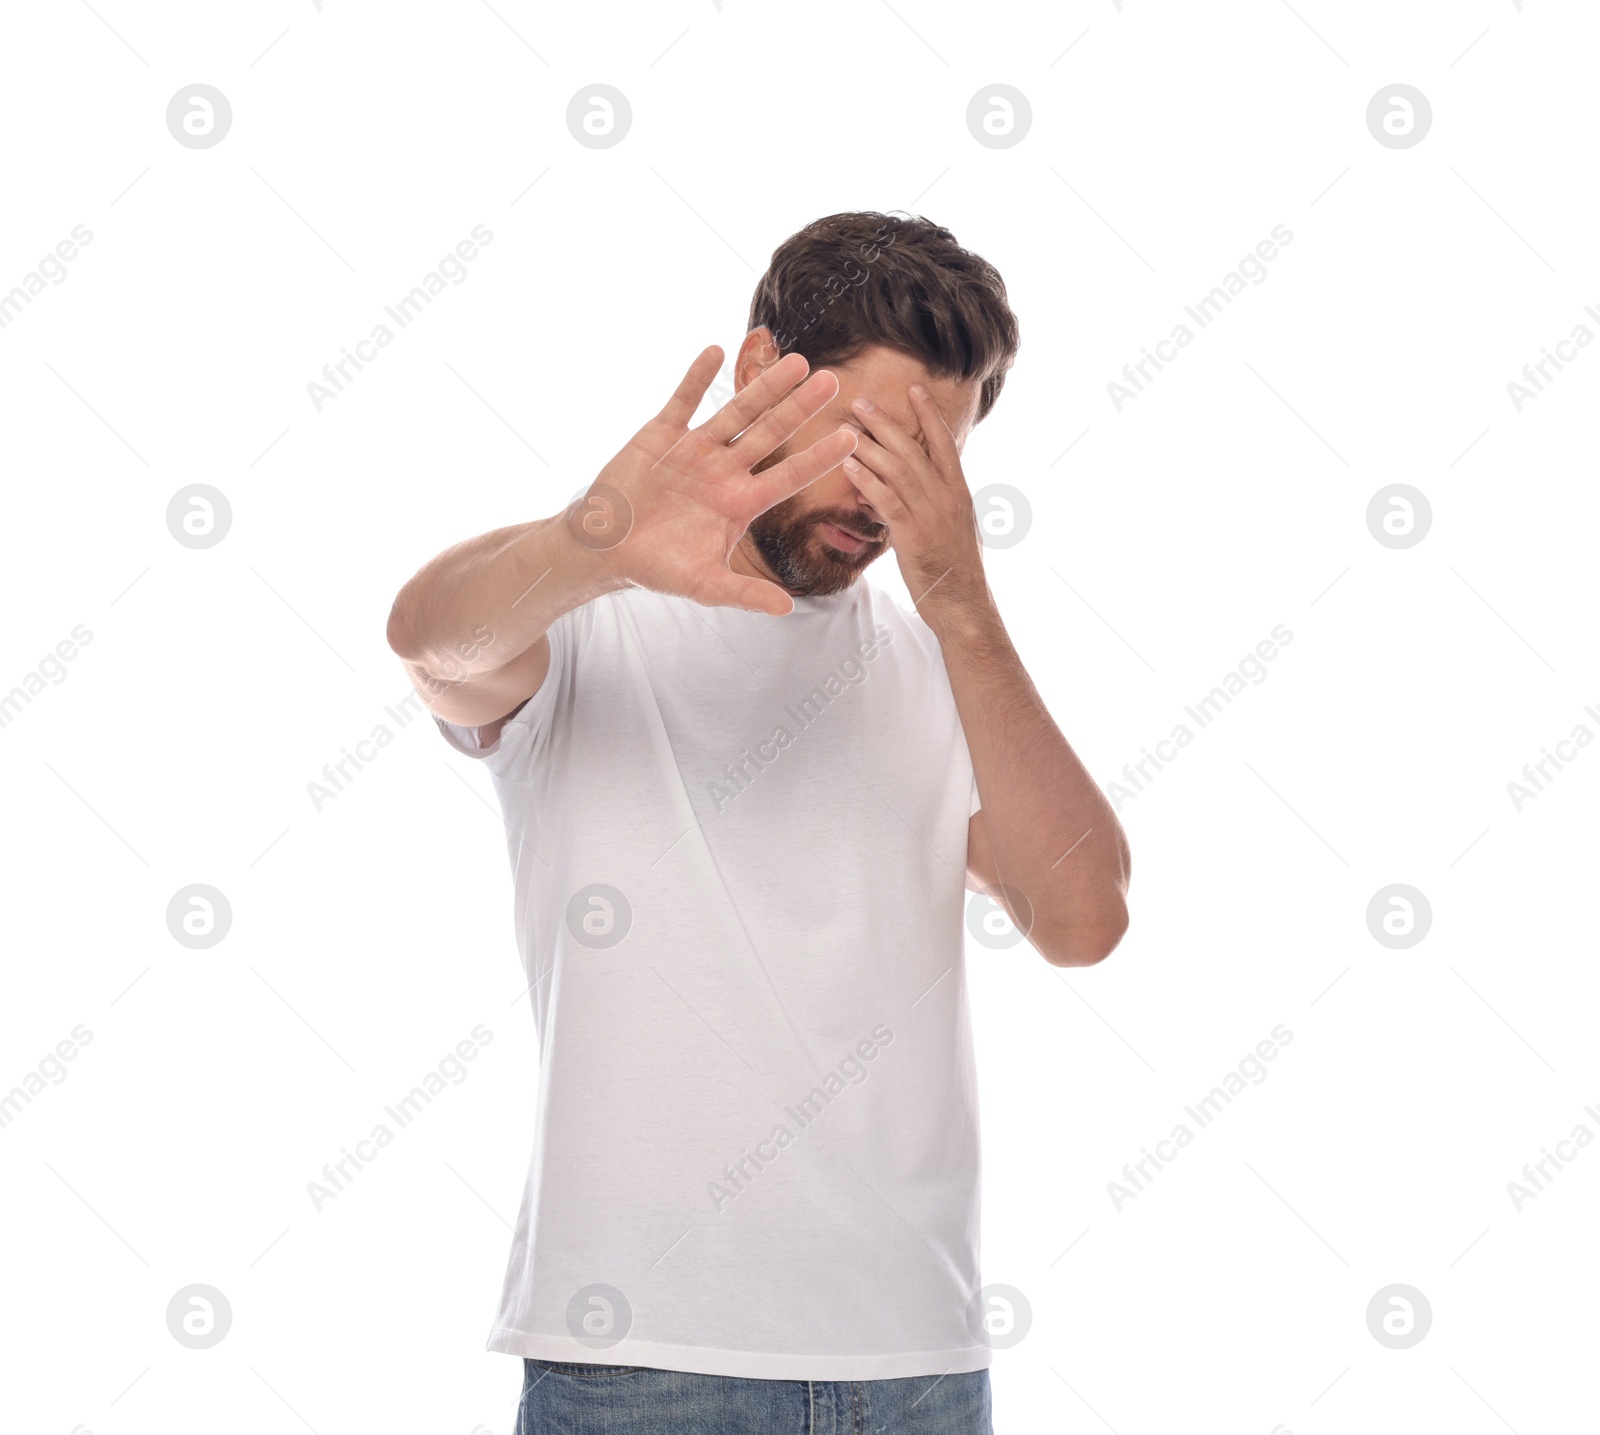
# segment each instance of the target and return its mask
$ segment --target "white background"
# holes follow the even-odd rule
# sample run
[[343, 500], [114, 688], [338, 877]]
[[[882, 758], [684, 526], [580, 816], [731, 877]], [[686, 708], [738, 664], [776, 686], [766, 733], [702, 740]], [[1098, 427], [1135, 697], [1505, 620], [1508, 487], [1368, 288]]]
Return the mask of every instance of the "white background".
[[[1079, 972], [969, 942], [985, 1141], [984, 1278], [1025, 1292], [1033, 1326], [993, 1367], [998, 1431], [1550, 1431], [1592, 1427], [1598, 1150], [1586, 1149], [1519, 1210], [1506, 1186], [1600, 1102], [1591, 903], [1598, 751], [1588, 747], [1518, 811], [1506, 784], [1600, 705], [1592, 632], [1596, 351], [1588, 349], [1518, 412], [1505, 386], [1600, 304], [1593, 177], [1596, 15], [1578, 3], [1015, 3], [538, 5], [94, 5], [12, 6], [0, 114], [8, 138], [0, 290], [83, 223], [94, 238], [0, 335], [6, 493], [0, 692], [20, 683], [80, 623], [93, 638], [0, 733], [8, 892], [0, 1090], [10, 1089], [80, 1022], [93, 1039], [0, 1134], [5, 1214], [5, 1430], [508, 1433], [521, 1366], [484, 1350], [530, 1145], [536, 1053], [512, 939], [504, 842], [487, 777], [417, 721], [319, 812], [306, 787], [409, 691], [383, 630], [398, 585], [447, 542], [559, 509], [662, 401], [703, 344], [737, 349], [752, 287], [776, 244], [814, 217], [851, 208], [923, 212], [1001, 269], [1022, 324], [1023, 348], [997, 408], [966, 448], [969, 481], [1018, 486], [1034, 508], [1026, 540], [988, 557], [990, 582], [1028, 668], [1074, 747], [1107, 786], [1275, 627], [1294, 635], [1255, 684], [1121, 810], [1133, 847], [1132, 929], [1108, 962]], [[494, 1039], [447, 1094], [319, 1213], [305, 1186], [479, 1022]], [[480, 222], [495, 236], [452, 287], [320, 413], [305, 387]], [[1197, 341], [1119, 412], [1105, 387], [1279, 223], [1294, 240]], [[1281, 1022], [1294, 1039], [1223, 1115], [1119, 1211], [1106, 1186]], [[191, 951], [167, 934], [167, 901], [192, 882], [223, 890], [234, 915], [223, 943]], [[168, 99], [200, 81], [229, 97], [233, 128], [215, 148], [186, 149], [166, 129]], [[234, 1315], [221, 1344], [191, 1351], [167, 1333], [167, 1301], [192, 1282], [222, 1290]], [[614, 148], [586, 149], [566, 129], [568, 99], [598, 81], [628, 96], [633, 128]], [[198, 481], [227, 494], [233, 525], [217, 547], [188, 549], [165, 526], [171, 496]], [[1414, 148], [1382, 146], [1364, 122], [1369, 98], [1400, 81], [1429, 97], [1433, 127]], [[1368, 500], [1397, 481], [1427, 494], [1433, 523], [1422, 543], [1394, 550], [1368, 532]], [[1425, 1293], [1433, 1324], [1410, 1350], [1386, 1349], [1367, 1330], [1368, 1300], [1395, 1282]], [[998, 81], [1029, 97], [1032, 129], [1005, 150], [973, 139], [967, 102]], [[1395, 882], [1427, 895], [1432, 928], [1403, 951], [1369, 934], [1368, 899]], [[903, 595], [891, 558], [871, 578]]]

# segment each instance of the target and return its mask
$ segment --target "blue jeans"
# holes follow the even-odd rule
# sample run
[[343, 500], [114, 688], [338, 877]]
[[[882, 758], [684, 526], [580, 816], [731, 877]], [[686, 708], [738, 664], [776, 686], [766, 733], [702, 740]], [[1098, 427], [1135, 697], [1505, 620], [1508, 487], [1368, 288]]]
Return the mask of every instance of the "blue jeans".
[[648, 1368], [524, 1359], [524, 1385], [514, 1435], [992, 1435], [988, 1371], [911, 1378], [828, 1382], [738, 1378]]

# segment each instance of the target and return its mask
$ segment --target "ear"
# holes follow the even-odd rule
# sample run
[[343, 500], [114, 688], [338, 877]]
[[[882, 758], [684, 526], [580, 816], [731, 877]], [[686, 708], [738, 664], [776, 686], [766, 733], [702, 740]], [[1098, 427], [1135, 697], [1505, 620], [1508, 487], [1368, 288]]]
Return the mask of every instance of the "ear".
[[761, 326], [748, 333], [735, 357], [734, 374], [735, 393], [741, 391], [769, 367], [783, 357], [770, 330], [765, 326]]

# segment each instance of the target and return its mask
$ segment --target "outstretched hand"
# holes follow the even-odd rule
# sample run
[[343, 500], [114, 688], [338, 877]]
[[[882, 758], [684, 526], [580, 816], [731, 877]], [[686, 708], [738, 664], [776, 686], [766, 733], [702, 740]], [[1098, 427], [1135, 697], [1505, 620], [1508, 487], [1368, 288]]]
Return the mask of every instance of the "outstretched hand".
[[844, 426], [760, 473], [750, 471], [833, 399], [839, 380], [825, 369], [806, 378], [809, 365], [803, 356], [793, 352], [770, 366], [704, 423], [692, 429], [687, 426], [722, 363], [723, 351], [715, 344], [700, 353], [663, 409], [636, 433], [567, 512], [568, 531], [584, 546], [605, 554], [623, 581], [711, 606], [731, 606], [783, 616], [794, 609], [790, 595], [776, 583], [732, 572], [728, 559], [753, 519], [834, 468], [855, 449], [858, 433]]

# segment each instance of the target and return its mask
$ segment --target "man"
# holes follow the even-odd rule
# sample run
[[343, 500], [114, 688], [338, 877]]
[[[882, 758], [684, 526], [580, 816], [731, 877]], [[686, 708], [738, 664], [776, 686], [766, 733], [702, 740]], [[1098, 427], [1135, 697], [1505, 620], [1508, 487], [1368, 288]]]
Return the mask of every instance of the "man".
[[[525, 1359], [519, 1432], [989, 1432], [990, 1301], [979, 1281], [977, 1103], [964, 980], [964, 889], [990, 893], [1049, 963], [1076, 967], [1104, 959], [1125, 932], [1129, 850], [1112, 810], [1051, 719], [1016, 655], [985, 582], [978, 525], [960, 457], [967, 436], [993, 405], [1018, 344], [1001, 277], [936, 224], [869, 213], [829, 216], [786, 240], [758, 287], [727, 403], [697, 429], [687, 427], [723, 360], [715, 345], [700, 354], [671, 398], [564, 513], [463, 541], [426, 564], [397, 596], [387, 635], [452, 745], [492, 772], [509, 834], [517, 931], [541, 1047], [535, 1149], [490, 1348]], [[892, 549], [916, 612], [860, 580], [868, 565]]]

